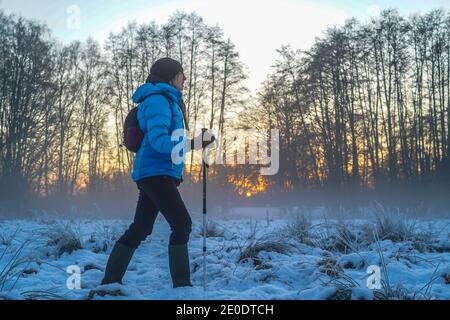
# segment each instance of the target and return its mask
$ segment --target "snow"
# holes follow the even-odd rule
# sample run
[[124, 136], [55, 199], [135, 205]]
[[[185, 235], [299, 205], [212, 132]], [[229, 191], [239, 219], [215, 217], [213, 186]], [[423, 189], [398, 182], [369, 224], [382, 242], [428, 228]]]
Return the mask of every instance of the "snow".
[[[445, 218], [435, 219], [416, 219], [416, 233], [425, 232], [432, 235], [425, 247], [417, 245], [414, 239], [397, 242], [389, 240], [359, 242], [357, 247], [338, 250], [320, 244], [330, 239], [338, 225], [344, 225], [354, 234], [362, 235], [365, 227], [373, 225], [372, 219], [344, 220], [322, 219], [314, 215], [309, 228], [311, 241], [301, 241], [291, 235], [287, 226], [293, 222], [290, 216], [273, 215], [268, 221], [265, 208], [256, 208], [239, 217], [237, 213], [226, 218], [210, 217], [208, 229], [213, 228], [215, 237], [208, 237], [207, 268], [207, 290], [203, 291], [203, 257], [202, 250], [201, 215], [193, 215], [194, 226], [189, 246], [193, 287], [172, 289], [168, 267], [167, 248], [170, 229], [161, 216], [156, 221], [153, 233], [136, 251], [125, 276], [123, 284], [99, 285], [110, 252], [116, 240], [129, 225], [130, 220], [59, 219], [46, 217], [29, 220], [0, 220], [0, 299], [97, 299], [101, 300], [120, 299], [191, 299], [195, 300], [222, 299], [254, 299], [258, 300], [283, 299], [329, 299], [342, 293], [350, 299], [369, 300], [377, 298], [377, 292], [367, 287], [367, 268], [371, 265], [378, 265], [382, 272], [383, 293], [399, 294], [416, 299], [450, 299], [450, 220]], [[69, 266], [79, 266], [81, 288], [69, 289], [66, 283], [71, 275], [66, 271]], [[256, 243], [262, 245], [250, 258], [239, 261], [247, 247]], [[65, 236], [63, 240], [57, 238], [58, 231]], [[72, 239], [79, 240], [80, 248], [75, 243]]]

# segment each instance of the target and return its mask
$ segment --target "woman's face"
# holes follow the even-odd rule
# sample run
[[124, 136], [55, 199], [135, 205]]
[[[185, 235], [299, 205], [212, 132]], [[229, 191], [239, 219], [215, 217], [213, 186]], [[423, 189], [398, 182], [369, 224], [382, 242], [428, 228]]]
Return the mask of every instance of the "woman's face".
[[180, 91], [183, 91], [184, 83], [186, 79], [186, 78], [183, 72], [179, 72], [171, 82], [172, 85]]

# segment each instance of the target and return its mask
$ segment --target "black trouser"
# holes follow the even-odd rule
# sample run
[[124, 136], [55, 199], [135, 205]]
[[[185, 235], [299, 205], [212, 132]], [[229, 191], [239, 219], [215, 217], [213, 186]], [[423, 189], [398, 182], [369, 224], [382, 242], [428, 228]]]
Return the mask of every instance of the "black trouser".
[[172, 232], [170, 236], [170, 245], [178, 245], [188, 243], [190, 232], [191, 234], [192, 221], [177, 188], [177, 180], [169, 176], [157, 176], [142, 179], [136, 182], [139, 190], [139, 198], [133, 223], [129, 227], [129, 228], [119, 240], [120, 243], [132, 248], [137, 248], [141, 242], [145, 240], [147, 236], [152, 233], [154, 223], [159, 212], [161, 212], [171, 227]]

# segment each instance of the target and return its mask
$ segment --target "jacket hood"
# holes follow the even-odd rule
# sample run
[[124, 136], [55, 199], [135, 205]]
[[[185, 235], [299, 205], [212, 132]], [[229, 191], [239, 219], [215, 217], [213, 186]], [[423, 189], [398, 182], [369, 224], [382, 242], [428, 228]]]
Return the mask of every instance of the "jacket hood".
[[163, 92], [163, 93], [167, 94], [172, 97], [174, 102], [177, 102], [180, 106], [182, 99], [182, 93], [177, 89], [171, 85], [165, 83], [159, 82], [161, 83], [147, 83], [140, 86], [133, 95], [132, 99], [134, 103], [138, 104], [141, 103], [150, 95]]

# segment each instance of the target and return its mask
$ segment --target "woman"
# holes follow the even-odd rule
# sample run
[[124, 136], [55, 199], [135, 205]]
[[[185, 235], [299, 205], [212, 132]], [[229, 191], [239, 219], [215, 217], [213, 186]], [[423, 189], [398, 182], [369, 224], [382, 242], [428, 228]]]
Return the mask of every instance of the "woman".
[[[191, 286], [188, 250], [188, 243], [192, 222], [188, 212], [177, 188], [182, 180], [183, 163], [173, 163], [171, 153], [175, 145], [185, 140], [184, 136], [178, 141], [172, 141], [171, 135], [176, 129], [188, 129], [182, 97], [183, 86], [186, 79], [181, 64], [170, 58], [164, 58], [155, 62], [151, 69], [150, 74], [145, 84], [139, 87], [133, 96], [133, 101], [138, 104], [138, 119], [139, 125], [145, 136], [134, 162], [132, 178], [136, 183], [139, 190], [139, 198], [133, 223], [115, 245], [109, 258], [102, 284], [121, 282], [135, 250], [146, 237], [151, 234], [157, 214], [161, 212], [171, 227], [171, 233], [168, 251], [169, 257], [169, 268], [174, 287]], [[204, 148], [215, 140], [203, 141], [200, 147]], [[193, 140], [187, 140], [192, 149], [194, 145]]]

